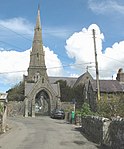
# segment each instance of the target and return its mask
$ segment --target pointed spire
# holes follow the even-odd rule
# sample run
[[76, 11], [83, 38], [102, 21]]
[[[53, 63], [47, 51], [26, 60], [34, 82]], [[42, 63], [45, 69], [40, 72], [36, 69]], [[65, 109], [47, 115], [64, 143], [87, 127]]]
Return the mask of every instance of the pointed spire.
[[43, 49], [42, 36], [42, 32], [40, 18], [40, 8], [38, 4], [38, 13], [36, 21], [36, 25], [34, 31], [34, 37], [32, 46], [32, 50], [30, 54], [30, 62], [28, 72], [29, 81], [30, 79], [35, 77], [35, 74], [39, 73], [40, 76], [42, 76], [46, 77], [47, 75], [45, 61], [45, 53]]
[[38, 13], [37, 18], [36, 25], [35, 29], [41, 29], [41, 25], [40, 16], [40, 3], [38, 6]]
[[40, 5], [38, 5], [38, 12], [36, 22], [35, 30], [34, 37], [34, 41], [40, 41], [42, 44], [42, 31], [41, 27], [40, 14]]

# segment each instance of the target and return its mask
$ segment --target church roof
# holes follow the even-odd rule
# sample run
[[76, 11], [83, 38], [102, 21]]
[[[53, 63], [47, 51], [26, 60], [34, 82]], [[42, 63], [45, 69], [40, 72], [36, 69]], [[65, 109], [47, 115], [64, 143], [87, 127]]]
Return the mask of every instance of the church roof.
[[75, 86], [77, 86], [81, 84], [83, 85], [83, 84], [87, 85], [86, 84], [88, 85], [89, 80], [93, 80], [93, 78], [89, 72], [88, 71], [86, 72], [79, 77], [76, 81], [74, 85]]
[[52, 84], [59, 80], [67, 81], [67, 85], [73, 87], [73, 86], [75, 83], [77, 79], [78, 78], [68, 77], [49, 77], [49, 80], [51, 84]]
[[57, 84], [51, 84], [52, 88], [53, 88], [57, 95], [59, 95], [59, 89]]

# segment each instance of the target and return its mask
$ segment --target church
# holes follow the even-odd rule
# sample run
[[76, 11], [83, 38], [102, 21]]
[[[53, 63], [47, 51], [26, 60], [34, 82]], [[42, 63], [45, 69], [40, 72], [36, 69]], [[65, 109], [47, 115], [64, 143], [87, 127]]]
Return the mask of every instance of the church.
[[36, 21], [36, 25], [34, 31], [34, 36], [32, 45], [32, 49], [30, 53], [30, 61], [28, 69], [28, 75], [26, 76], [24, 76], [25, 88], [25, 101], [24, 99], [25, 107], [24, 116], [27, 117], [29, 116], [34, 117], [37, 115], [50, 115], [50, 113], [53, 109], [62, 107], [61, 106], [61, 102], [60, 99], [61, 95], [60, 91], [60, 87], [59, 83], [55, 83], [59, 80], [63, 80], [66, 81], [68, 86], [72, 87], [74, 86], [78, 86], [79, 84], [83, 84], [88, 81], [91, 77], [91, 75], [87, 72], [79, 77], [80, 78], [64, 77], [51, 77], [47, 75], [47, 69], [45, 63], [45, 52], [43, 49], [42, 34], [42, 30], [40, 18], [40, 10], [38, 7], [38, 12]]
[[34, 31], [34, 36], [32, 45], [32, 49], [30, 53], [30, 61], [28, 69], [28, 75], [26, 76], [24, 76], [25, 86], [25, 110], [24, 114], [26, 118], [27, 117], [30, 116], [35, 117], [35, 115], [49, 115], [51, 110], [58, 107], [60, 104], [60, 91], [59, 82], [58, 84], [50, 83], [49, 78], [47, 74], [47, 69], [45, 63], [45, 53], [43, 49], [42, 36], [42, 31], [40, 17], [40, 10], [38, 7], [38, 12], [37, 16], [36, 25]]

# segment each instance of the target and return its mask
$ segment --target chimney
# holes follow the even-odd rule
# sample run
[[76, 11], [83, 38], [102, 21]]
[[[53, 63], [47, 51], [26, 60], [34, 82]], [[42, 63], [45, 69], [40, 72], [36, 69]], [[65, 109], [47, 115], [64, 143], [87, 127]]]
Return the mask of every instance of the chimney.
[[121, 67], [118, 71], [116, 79], [117, 80], [120, 82], [124, 82], [124, 73], [122, 68]]

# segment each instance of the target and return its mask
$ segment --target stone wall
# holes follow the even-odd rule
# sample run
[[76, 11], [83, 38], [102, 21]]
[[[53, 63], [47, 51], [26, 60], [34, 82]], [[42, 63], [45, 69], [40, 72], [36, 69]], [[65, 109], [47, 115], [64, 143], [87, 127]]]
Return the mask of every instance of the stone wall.
[[23, 116], [24, 114], [24, 108], [25, 106], [23, 101], [20, 102], [12, 101], [10, 102], [9, 102], [7, 106], [8, 108], [8, 114], [7, 112], [8, 116], [14, 116], [19, 115]]
[[2, 133], [2, 115], [0, 113], [0, 133]]
[[105, 129], [103, 128], [107, 127], [107, 124], [109, 124], [109, 120], [104, 118], [97, 117], [91, 116], [93, 117], [89, 116], [86, 116], [88, 117], [83, 117], [82, 120], [82, 126], [83, 132], [87, 134], [87, 136], [89, 136], [92, 140], [93, 141], [97, 143], [101, 143], [103, 140], [105, 132]]
[[70, 102], [61, 102], [61, 108], [65, 110], [65, 112], [72, 112], [70, 111], [74, 110], [74, 105]]
[[123, 149], [124, 147], [124, 119], [120, 119], [110, 120], [106, 118], [92, 116], [88, 116], [86, 117], [82, 117], [82, 130], [92, 141], [100, 144], [106, 146], [110, 147], [112, 149]]
[[110, 124], [109, 129], [110, 141], [112, 149], [116, 148], [117, 149], [124, 149], [124, 119], [117, 119], [113, 120]]

